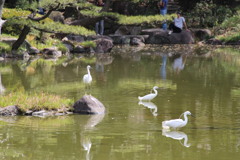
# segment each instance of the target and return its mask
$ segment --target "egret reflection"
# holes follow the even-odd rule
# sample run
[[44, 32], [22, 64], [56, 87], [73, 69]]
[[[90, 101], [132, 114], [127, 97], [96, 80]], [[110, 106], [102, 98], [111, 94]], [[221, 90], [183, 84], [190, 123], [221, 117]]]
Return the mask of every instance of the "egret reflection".
[[[186, 147], [190, 147], [192, 145], [188, 143], [188, 138], [187, 134], [183, 133], [185, 132], [178, 131], [174, 131], [164, 130], [163, 128], [162, 133], [162, 135], [176, 140], [179, 140], [180, 144]], [[180, 141], [184, 139], [183, 143]]]
[[92, 144], [90, 138], [86, 136], [83, 136], [81, 142], [83, 147], [86, 152], [87, 150], [86, 156], [86, 160], [89, 160], [90, 158], [90, 153], [89, 155], [91, 148]]
[[2, 83], [1, 76], [1, 71], [0, 73], [0, 95], [4, 93], [5, 92], [5, 88]]
[[90, 117], [84, 126], [83, 131], [81, 134], [81, 143], [84, 150], [87, 151], [86, 156], [86, 160], [89, 160], [90, 158], [90, 151], [92, 146], [91, 137], [89, 134], [93, 130], [94, 130], [96, 125], [100, 123], [103, 119], [105, 115], [106, 114], [98, 114], [94, 115], [90, 115]]
[[151, 102], [147, 102], [139, 101], [138, 105], [142, 105], [150, 109], [150, 110], [153, 115], [153, 116], [157, 116], [158, 115], [157, 110], [158, 109], [156, 105], [155, 104]]

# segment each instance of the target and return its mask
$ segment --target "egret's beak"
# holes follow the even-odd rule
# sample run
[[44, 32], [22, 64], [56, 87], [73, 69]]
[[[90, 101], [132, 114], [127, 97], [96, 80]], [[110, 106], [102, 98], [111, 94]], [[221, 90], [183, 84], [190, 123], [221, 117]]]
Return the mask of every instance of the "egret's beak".
[[191, 116], [195, 118], [195, 116], [191, 114]]

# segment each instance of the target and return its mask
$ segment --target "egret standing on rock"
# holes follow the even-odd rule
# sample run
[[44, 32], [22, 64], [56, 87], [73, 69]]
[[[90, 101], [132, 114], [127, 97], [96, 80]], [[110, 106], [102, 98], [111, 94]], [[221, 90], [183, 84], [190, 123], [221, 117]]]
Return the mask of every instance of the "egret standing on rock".
[[163, 129], [171, 129], [171, 128], [176, 130], [177, 129], [184, 127], [187, 123], [188, 122], [188, 118], [187, 115], [191, 115], [190, 111], [187, 111], [183, 113], [184, 117], [184, 120], [180, 119], [176, 119], [164, 121], [163, 120], [162, 125]]
[[87, 67], [87, 71], [88, 73], [83, 76], [83, 82], [88, 85], [90, 85], [92, 81], [92, 77], [90, 73], [90, 69], [91, 67], [89, 64]]
[[142, 97], [139, 96], [138, 99], [141, 101], [150, 101], [156, 97], [158, 93], [157, 90], [159, 87], [155, 86], [153, 88], [154, 93], [151, 93], [146, 95]]

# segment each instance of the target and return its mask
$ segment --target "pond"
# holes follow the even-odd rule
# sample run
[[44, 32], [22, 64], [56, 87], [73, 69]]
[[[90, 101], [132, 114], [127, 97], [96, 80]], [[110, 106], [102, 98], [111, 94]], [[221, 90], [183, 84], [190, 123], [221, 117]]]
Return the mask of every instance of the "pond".
[[[231, 48], [223, 48], [211, 50], [187, 46], [153, 46], [141, 48], [117, 47], [109, 54], [96, 56], [86, 56], [64, 57], [58, 60], [37, 60], [33, 61], [27, 60], [16, 61], [12, 60], [0, 62], [1, 87], [5, 89], [4, 94], [20, 90], [24, 92], [46, 92], [60, 95], [78, 100], [87, 92], [101, 101], [105, 106], [107, 111], [105, 115], [74, 115], [51, 117], [30, 117], [26, 116], [6, 117], [0, 117], [0, 159], [84, 159], [88, 160], [93, 159], [104, 160], [109, 159], [113, 160], [128, 159], [156, 159], [213, 160], [238, 159], [240, 155], [240, 59], [239, 50]], [[195, 117], [189, 116], [189, 121], [187, 125], [178, 131], [162, 131], [162, 121], [177, 118], [188, 109]], [[150, 92], [153, 86], [160, 87], [157, 97], [150, 102], [138, 102], [138, 96], [142, 96]], [[91, 73], [93, 78], [92, 86], [87, 90], [81, 80], [86, 71], [86, 67], [89, 63], [92, 67]]]

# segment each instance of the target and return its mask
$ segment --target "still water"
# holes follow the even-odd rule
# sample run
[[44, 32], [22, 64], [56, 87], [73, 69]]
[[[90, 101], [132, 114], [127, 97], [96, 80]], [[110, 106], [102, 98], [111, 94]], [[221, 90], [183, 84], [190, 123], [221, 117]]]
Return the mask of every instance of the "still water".
[[[201, 50], [200, 54], [195, 54], [199, 49], [187, 46], [183, 46], [175, 48], [165, 46], [163, 47], [147, 47], [139, 49], [125, 48], [116, 48], [110, 54], [93, 57], [68, 57], [55, 61], [50, 60], [46, 61], [0, 61], [0, 70], [1, 76], [0, 87], [5, 88], [3, 95], [18, 90], [27, 92], [40, 91], [57, 94], [78, 100], [87, 92], [101, 101], [105, 106], [107, 111], [106, 115], [76, 115], [52, 117], [26, 117], [22, 116], [12, 117], [0, 117], [0, 159], [43, 159], [48, 160], [53, 159], [110, 160], [133, 159], [144, 160], [148, 159], [205, 160], [216, 160], [239, 159], [240, 154], [240, 50], [228, 49], [218, 49], [217, 51]], [[187, 126], [178, 131], [167, 132], [162, 130], [161, 124], [163, 120], [178, 118], [183, 112], [189, 110], [196, 118], [190, 117]], [[91, 73], [94, 80], [91, 88], [87, 91], [82, 82], [82, 77], [86, 72], [86, 67], [89, 63], [92, 67]], [[142, 96], [150, 92], [153, 86], [159, 86], [158, 95], [152, 102], [138, 102], [138, 96]], [[183, 55], [174, 55], [178, 53]]]

